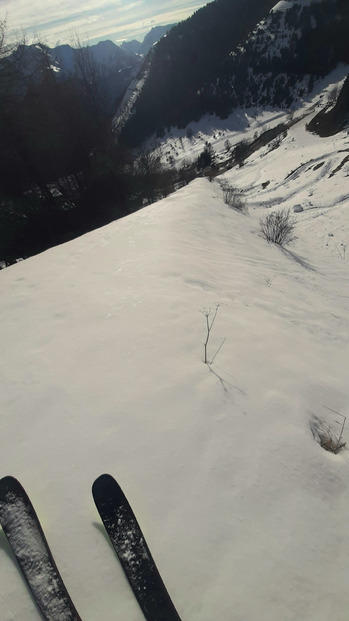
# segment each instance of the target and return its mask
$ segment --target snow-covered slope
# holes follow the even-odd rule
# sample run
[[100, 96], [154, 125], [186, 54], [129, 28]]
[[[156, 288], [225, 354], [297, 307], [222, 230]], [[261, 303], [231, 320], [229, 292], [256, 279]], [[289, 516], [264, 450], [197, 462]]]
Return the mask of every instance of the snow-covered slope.
[[[343, 419], [326, 408], [348, 415], [349, 309], [348, 264], [345, 248], [349, 238], [347, 134], [324, 140], [306, 133], [303, 122], [294, 126], [277, 150], [255, 153], [242, 168], [232, 170], [225, 176], [246, 193], [250, 214], [245, 216], [225, 206], [219, 184], [201, 178], [164, 200], [119, 221], [0, 272], [1, 384], [0, 474], [18, 476], [32, 498], [66, 584], [84, 621], [141, 620], [142, 615], [105, 538], [90, 492], [92, 481], [104, 471], [118, 478], [138, 516], [160, 570], [183, 620], [316, 621], [347, 621], [349, 605], [348, 584], [349, 459], [346, 449], [336, 455], [324, 451], [315, 439], [328, 424], [337, 435]], [[0, 618], [4, 621], [35, 621], [39, 615], [13, 560], [4, 536], [0, 540]], [[297, 241], [285, 251], [267, 243], [258, 235], [258, 220], [270, 208], [300, 204], [306, 209], [297, 215]], [[205, 311], [220, 304], [209, 342], [210, 365], [204, 365]]]

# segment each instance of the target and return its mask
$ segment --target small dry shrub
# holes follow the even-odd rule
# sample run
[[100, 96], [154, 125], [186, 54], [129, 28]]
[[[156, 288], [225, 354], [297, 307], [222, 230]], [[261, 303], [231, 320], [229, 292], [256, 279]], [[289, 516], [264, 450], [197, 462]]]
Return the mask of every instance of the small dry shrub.
[[249, 212], [245, 201], [242, 195], [242, 192], [236, 188], [230, 183], [226, 180], [220, 181], [220, 185], [222, 189], [224, 202], [231, 207], [245, 214]]
[[283, 246], [294, 241], [296, 237], [294, 233], [296, 224], [296, 220], [292, 217], [289, 209], [282, 209], [272, 212], [259, 220], [260, 230], [263, 237], [269, 242], [274, 243], [280, 246]]
[[321, 418], [314, 415], [310, 421], [310, 428], [312, 432], [314, 438], [320, 445], [323, 448], [327, 451], [337, 454], [338, 452], [346, 446], [346, 442], [343, 441], [343, 437], [342, 433], [344, 428], [343, 424], [342, 431], [339, 436], [334, 430], [331, 425]]

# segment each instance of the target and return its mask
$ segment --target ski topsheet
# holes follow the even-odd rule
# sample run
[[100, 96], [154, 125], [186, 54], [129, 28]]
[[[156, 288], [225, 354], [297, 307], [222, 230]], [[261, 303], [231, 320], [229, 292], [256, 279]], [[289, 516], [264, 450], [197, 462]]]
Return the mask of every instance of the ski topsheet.
[[46, 621], [81, 621], [61, 577], [50, 550], [38, 518], [29, 498], [22, 486], [14, 477], [6, 476], [0, 480], [0, 523], [38, 606]]
[[147, 621], [181, 621], [178, 614], [163, 582], [132, 509], [119, 485], [111, 475], [103, 474], [93, 484], [93, 496], [100, 515], [113, 546], [118, 556], [126, 576]]

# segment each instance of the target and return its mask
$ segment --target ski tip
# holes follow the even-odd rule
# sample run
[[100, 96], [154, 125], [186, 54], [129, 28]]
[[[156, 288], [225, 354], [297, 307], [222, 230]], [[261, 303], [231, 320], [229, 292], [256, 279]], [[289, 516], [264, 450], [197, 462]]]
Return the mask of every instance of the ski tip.
[[3, 529], [4, 523], [3, 521], [4, 517], [3, 512], [4, 504], [8, 506], [14, 502], [15, 502], [17, 498], [22, 498], [27, 504], [28, 497], [24, 489], [19, 481], [14, 477], [10, 475], [0, 478], [0, 522]]
[[118, 494], [122, 493], [121, 487], [119, 485], [112, 475], [106, 473], [99, 476], [94, 482], [92, 486], [92, 492], [94, 499], [96, 499], [107, 494], [111, 492], [114, 494]]
[[95, 487], [103, 484], [108, 482], [109, 483], [116, 483], [116, 482], [113, 476], [107, 473], [104, 473], [97, 477], [93, 484], [93, 487]]
[[14, 477], [10, 475], [6, 475], [0, 479], [0, 489], [3, 491], [11, 490], [15, 489], [22, 488], [22, 487], [19, 481]]

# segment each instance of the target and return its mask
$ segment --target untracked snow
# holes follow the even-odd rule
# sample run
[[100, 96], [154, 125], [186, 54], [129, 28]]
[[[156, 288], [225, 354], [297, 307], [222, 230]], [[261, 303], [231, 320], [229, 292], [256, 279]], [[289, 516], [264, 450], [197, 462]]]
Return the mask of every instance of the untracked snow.
[[[349, 314], [348, 259], [345, 249], [349, 239], [347, 133], [324, 140], [305, 132], [305, 119], [293, 127], [277, 149], [264, 148], [224, 177], [244, 191], [250, 214], [242, 215], [224, 204], [219, 182], [198, 179], [166, 199], [114, 223], [0, 272], [1, 388], [0, 474], [16, 476], [30, 495], [67, 588], [83, 621], [142, 621], [142, 615], [105, 534], [92, 499], [91, 488], [94, 478], [107, 471], [119, 481], [133, 508], [166, 585], [183, 621], [348, 621], [349, 602], [349, 461], [346, 447], [336, 455], [325, 451], [318, 442], [325, 428], [338, 435], [348, 410]], [[3, 535], [0, 539], [0, 617], [2, 621], [36, 621], [39, 616]], [[295, 213], [297, 241], [284, 251], [259, 236], [259, 218], [279, 207], [303, 206], [304, 212]], [[208, 346], [209, 366], [203, 363], [207, 313], [219, 306]]]

